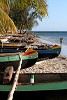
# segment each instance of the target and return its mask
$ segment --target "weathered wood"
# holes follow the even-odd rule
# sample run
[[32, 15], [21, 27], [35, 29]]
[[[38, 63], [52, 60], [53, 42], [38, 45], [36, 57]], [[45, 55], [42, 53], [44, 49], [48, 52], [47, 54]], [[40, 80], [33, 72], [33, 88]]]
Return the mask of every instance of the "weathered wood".
[[15, 53], [2, 53], [1, 52], [0, 57], [3, 56], [12, 56], [19, 55], [19, 52]]
[[8, 66], [5, 70], [3, 78], [3, 84], [7, 84], [11, 81], [13, 73], [13, 69], [14, 71], [13, 66]]
[[14, 91], [16, 90], [18, 81], [20, 71], [22, 62], [22, 60], [21, 58], [19, 65], [18, 70], [17, 68], [16, 75], [15, 76], [13, 85], [11, 90], [8, 96], [8, 99], [6, 100], [12, 100], [13, 98]]

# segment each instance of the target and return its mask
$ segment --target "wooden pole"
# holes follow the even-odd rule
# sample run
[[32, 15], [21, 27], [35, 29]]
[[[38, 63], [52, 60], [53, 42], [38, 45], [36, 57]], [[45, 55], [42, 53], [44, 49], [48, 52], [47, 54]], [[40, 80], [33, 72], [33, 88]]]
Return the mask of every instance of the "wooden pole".
[[8, 99], [6, 100], [13, 100], [13, 96], [15, 89], [16, 91], [18, 80], [20, 71], [22, 62], [22, 60], [21, 58], [19, 65], [18, 70], [17, 68], [16, 75], [15, 76], [13, 85], [11, 90], [9, 94], [8, 95]]

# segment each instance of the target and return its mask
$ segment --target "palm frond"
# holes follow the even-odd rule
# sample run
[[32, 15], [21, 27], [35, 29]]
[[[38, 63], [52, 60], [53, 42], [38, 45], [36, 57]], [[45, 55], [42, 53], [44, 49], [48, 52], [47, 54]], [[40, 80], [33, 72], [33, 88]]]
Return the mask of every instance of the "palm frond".
[[17, 29], [15, 25], [14, 24], [14, 23], [11, 19], [5, 12], [6, 11], [3, 11], [0, 7], [0, 34], [5, 34], [9, 31], [13, 33], [17, 33]]

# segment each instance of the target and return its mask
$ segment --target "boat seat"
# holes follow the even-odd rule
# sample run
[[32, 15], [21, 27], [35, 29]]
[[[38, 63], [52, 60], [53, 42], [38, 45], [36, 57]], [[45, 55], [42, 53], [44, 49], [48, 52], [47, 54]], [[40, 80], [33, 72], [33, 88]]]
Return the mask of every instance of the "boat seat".
[[9, 66], [5, 69], [3, 79], [3, 84], [7, 84], [11, 81], [13, 73], [13, 69], [14, 71], [13, 66]]

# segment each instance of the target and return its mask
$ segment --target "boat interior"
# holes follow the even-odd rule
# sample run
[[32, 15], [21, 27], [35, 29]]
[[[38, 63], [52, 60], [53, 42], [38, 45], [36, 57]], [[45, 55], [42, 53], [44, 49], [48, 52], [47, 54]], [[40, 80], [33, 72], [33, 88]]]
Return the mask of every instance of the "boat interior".
[[[20, 73], [19, 76], [18, 80], [18, 84], [22, 84], [20, 85], [25, 84], [41, 84], [39, 83], [43, 84], [41, 83], [47, 83], [60, 82], [67, 81], [67, 73]], [[12, 77], [11, 79], [8, 78], [9, 74], [8, 72], [6, 75], [6, 77], [4, 77], [5, 72], [0, 72], [0, 84], [4, 85], [5, 84], [12, 84], [15, 76], [15, 72], [14, 71], [12, 75], [11, 73]], [[11, 76], [10, 75], [10, 77], [11, 77]]]

